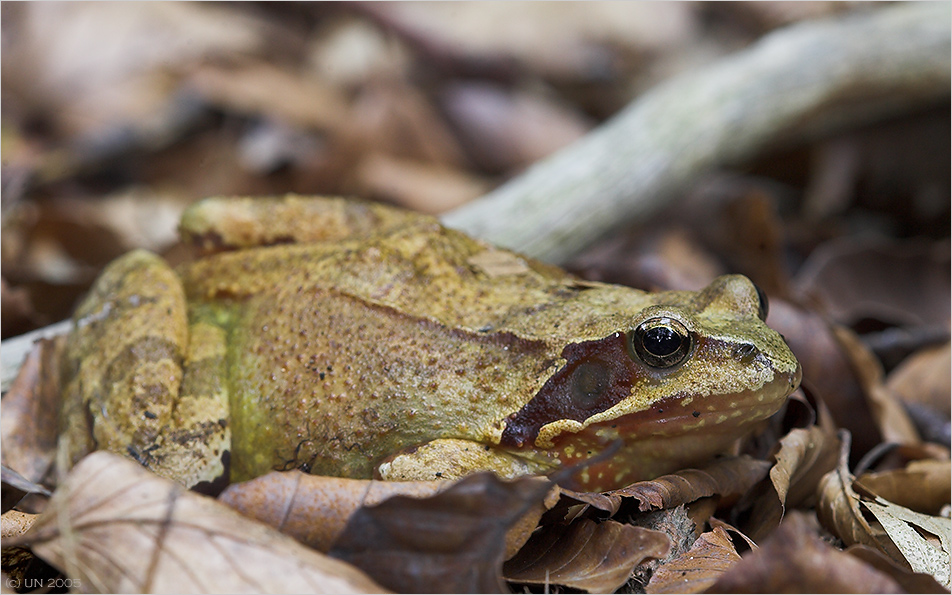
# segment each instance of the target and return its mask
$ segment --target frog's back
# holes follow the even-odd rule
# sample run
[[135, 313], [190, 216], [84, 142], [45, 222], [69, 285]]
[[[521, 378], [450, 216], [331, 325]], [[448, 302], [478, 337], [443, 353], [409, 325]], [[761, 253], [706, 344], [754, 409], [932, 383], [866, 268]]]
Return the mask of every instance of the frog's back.
[[[353, 203], [358, 215], [339, 216], [342, 202], [327, 202], [334, 221], [357, 221], [356, 234], [308, 230], [309, 237], [271, 232], [275, 244], [213, 253], [180, 269], [193, 323], [215, 319], [228, 333], [234, 471], [237, 478], [253, 475], [274, 465], [274, 455], [289, 466], [306, 466], [313, 471], [366, 477], [381, 456], [440, 437], [463, 438], [482, 443], [498, 443], [503, 420], [539, 390], [558, 363], [565, 341], [558, 337], [562, 309], [587, 287], [560, 270], [490, 246], [444, 227], [432, 218]], [[366, 225], [366, 217], [375, 218], [379, 224]], [[216, 236], [214, 246], [229, 245]], [[324, 202], [310, 200], [311, 208]]]
[[[582, 282], [562, 270], [492, 246], [441, 226], [435, 218], [380, 205], [337, 199], [293, 199], [305, 202], [313, 209], [309, 216], [327, 223], [310, 229], [307, 233], [297, 231], [298, 225], [281, 233], [270, 230], [266, 239], [274, 245], [255, 246], [236, 232], [230, 242], [211, 232], [185, 234], [213, 248], [239, 248], [206, 256], [181, 271], [189, 299], [209, 300], [238, 298], [292, 289], [302, 293], [318, 290], [334, 292], [456, 328], [486, 331], [512, 331], [528, 337], [547, 337], [552, 331], [545, 316], [535, 316], [542, 328], [534, 330], [527, 323], [526, 313], [539, 314], [548, 307], [561, 305], [583, 291], [597, 286], [610, 291], [609, 286]], [[637, 298], [642, 292], [625, 289], [625, 299]], [[247, 204], [257, 209], [268, 203], [259, 200]], [[636, 310], [644, 305], [638, 301], [631, 307]], [[185, 221], [198, 219], [189, 212]], [[219, 203], [213, 203], [216, 211], [225, 207]], [[327, 218], [317, 215], [326, 208]], [[236, 204], [239, 214], [244, 205]]]

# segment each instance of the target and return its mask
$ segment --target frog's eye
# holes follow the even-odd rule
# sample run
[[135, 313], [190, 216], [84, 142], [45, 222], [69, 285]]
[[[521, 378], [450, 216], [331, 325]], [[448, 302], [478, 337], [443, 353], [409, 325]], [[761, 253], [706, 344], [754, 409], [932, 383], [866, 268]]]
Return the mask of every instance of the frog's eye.
[[769, 310], [769, 304], [767, 296], [761, 288], [755, 284], [754, 286], [756, 290], [758, 297], [759, 302], [758, 309], [758, 316], [762, 321], [766, 320]]
[[687, 329], [681, 322], [669, 317], [658, 317], [646, 321], [639, 325], [629, 336], [629, 351], [633, 357], [653, 367], [660, 368], [668, 368], [676, 366], [684, 361], [691, 351], [691, 336]]

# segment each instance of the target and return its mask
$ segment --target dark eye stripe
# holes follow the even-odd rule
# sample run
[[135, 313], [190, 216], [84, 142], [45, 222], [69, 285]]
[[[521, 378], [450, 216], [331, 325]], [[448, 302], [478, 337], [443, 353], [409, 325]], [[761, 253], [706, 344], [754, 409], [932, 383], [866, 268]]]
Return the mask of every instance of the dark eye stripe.
[[629, 395], [633, 385], [642, 373], [639, 365], [628, 356], [626, 334], [616, 333], [606, 338], [567, 345], [560, 354], [567, 360], [565, 365], [549, 379], [536, 395], [521, 410], [508, 417], [500, 444], [510, 447], [520, 447], [535, 440], [542, 426], [551, 422], [564, 419], [582, 421], [613, 406]]

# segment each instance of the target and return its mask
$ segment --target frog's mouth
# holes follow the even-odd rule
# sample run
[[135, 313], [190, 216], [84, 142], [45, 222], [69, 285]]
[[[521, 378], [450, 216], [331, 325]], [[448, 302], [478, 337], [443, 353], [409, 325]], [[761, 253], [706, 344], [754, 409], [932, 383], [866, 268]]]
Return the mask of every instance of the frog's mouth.
[[[562, 432], [547, 439], [548, 445], [535, 445], [555, 454], [564, 466], [580, 465], [582, 469], [566, 486], [591, 491], [611, 489], [652, 478], [684, 468], [702, 465], [714, 456], [727, 450], [757, 424], [779, 410], [786, 398], [800, 384], [801, 372], [799, 364], [794, 372], [787, 374], [776, 374], [774, 380], [756, 390], [746, 390], [729, 394], [697, 396], [682, 392], [655, 402], [651, 407], [614, 418], [561, 426]], [[619, 451], [603, 460], [597, 458], [601, 453], [620, 442]], [[592, 458], [598, 459], [589, 466], [584, 462]]]

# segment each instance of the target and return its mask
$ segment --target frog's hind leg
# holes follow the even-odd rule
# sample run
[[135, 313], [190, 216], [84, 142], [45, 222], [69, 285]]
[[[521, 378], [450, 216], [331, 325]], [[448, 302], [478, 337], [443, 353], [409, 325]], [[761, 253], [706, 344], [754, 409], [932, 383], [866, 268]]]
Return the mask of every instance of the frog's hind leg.
[[[73, 330], [68, 338], [63, 365], [63, 403], [60, 444], [70, 465], [92, 450], [107, 450], [134, 458], [157, 473], [189, 486], [219, 480], [227, 474], [221, 457], [209, 456], [229, 450], [227, 400], [213, 391], [198, 390], [191, 373], [184, 372], [186, 362], [205, 361], [218, 338], [195, 331], [190, 345], [186, 302], [180, 280], [162, 259], [145, 251], [133, 251], [110, 264], [75, 313]], [[193, 394], [204, 393], [200, 399]]]
[[399, 227], [414, 219], [420, 219], [421, 215], [381, 204], [346, 198], [287, 195], [282, 197], [214, 197], [203, 200], [189, 207], [182, 216], [180, 232], [185, 241], [197, 247], [204, 254], [253, 247], [292, 243], [332, 242], [363, 237]]

